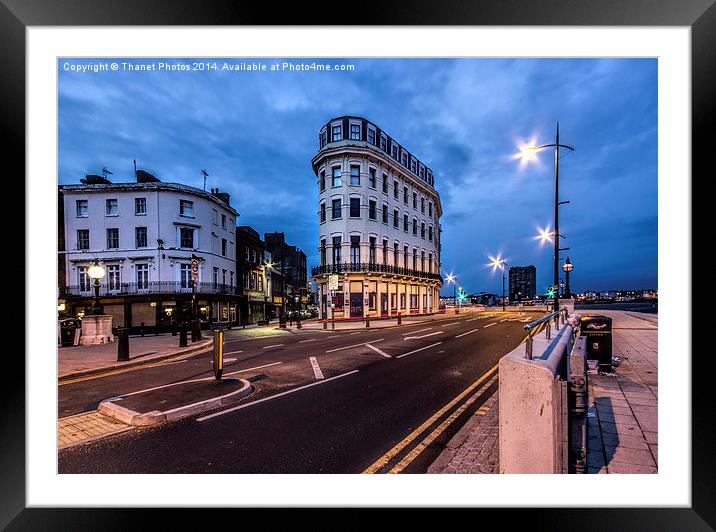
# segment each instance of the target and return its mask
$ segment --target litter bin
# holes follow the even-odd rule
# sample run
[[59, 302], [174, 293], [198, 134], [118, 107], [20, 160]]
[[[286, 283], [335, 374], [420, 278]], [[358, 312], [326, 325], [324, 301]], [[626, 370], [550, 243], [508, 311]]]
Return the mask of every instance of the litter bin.
[[70, 347], [74, 345], [75, 333], [77, 329], [81, 328], [81, 324], [80, 320], [76, 319], [65, 319], [60, 322], [61, 347]]
[[601, 372], [612, 373], [612, 320], [609, 316], [599, 316], [586, 316], [581, 318], [580, 325], [581, 335], [586, 337], [587, 351], [587, 359], [598, 360], [599, 369]]

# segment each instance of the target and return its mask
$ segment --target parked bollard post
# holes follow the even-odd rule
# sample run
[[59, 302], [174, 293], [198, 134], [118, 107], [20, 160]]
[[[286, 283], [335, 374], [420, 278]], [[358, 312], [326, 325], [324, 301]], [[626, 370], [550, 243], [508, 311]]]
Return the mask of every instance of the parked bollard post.
[[402, 323], [402, 315], [400, 314], [398, 314], [398, 325], [401, 325]]
[[296, 328], [298, 329], [302, 329], [302, 325], [301, 323], [300, 316], [299, 316], [296, 321]]
[[128, 328], [122, 327], [118, 327], [117, 330], [118, 341], [117, 362], [129, 361], [129, 341]]
[[140, 324], [140, 336], [144, 337], [145, 335], [144, 327], [146, 323], [142, 322]]
[[186, 322], [182, 322], [180, 325], [179, 330], [179, 347], [187, 347], [187, 326]]
[[323, 322], [323, 330], [327, 330], [327, 322], [325, 319]]
[[370, 318], [366, 318], [365, 321], [366, 325], [365, 323], [366, 328], [369, 328], [370, 326]]
[[220, 384], [223, 371], [223, 349], [224, 333], [223, 328], [216, 327], [213, 332], [214, 333], [213, 356], [213, 368], [216, 384]]
[[194, 342], [201, 340], [201, 333], [200, 324], [199, 320], [194, 320], [192, 321], [191, 328], [191, 341]]
[[545, 332], [546, 336], [544, 337], [548, 340], [552, 339], [551, 338], [551, 325], [549, 321], [546, 322]]
[[331, 329], [334, 330], [335, 330], [335, 320], [331, 320]]

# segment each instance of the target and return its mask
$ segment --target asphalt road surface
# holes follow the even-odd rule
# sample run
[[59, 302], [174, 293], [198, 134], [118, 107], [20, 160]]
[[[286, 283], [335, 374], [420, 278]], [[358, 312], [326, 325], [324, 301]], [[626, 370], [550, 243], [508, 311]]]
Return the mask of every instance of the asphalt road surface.
[[[135, 429], [88, 444], [71, 447], [58, 451], [59, 473], [423, 473], [453, 435], [496, 388], [496, 363], [524, 339], [524, 323], [537, 318], [539, 314], [510, 312], [472, 313], [409, 326], [355, 331], [276, 331], [276, 335], [242, 339], [226, 333], [224, 375], [251, 380], [254, 390], [247, 398], [226, 407], [152, 428]], [[99, 401], [111, 396], [212, 375], [210, 351], [184, 360], [159, 364], [98, 378], [85, 379], [59, 386], [59, 417], [95, 410]]]

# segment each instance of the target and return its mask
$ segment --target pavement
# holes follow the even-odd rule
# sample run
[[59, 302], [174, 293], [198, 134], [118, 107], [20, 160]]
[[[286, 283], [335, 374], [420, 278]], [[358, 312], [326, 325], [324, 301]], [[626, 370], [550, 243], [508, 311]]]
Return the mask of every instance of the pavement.
[[[233, 330], [226, 332], [224, 376], [250, 381], [253, 392], [237, 402], [147, 428], [134, 428], [58, 450], [59, 473], [362, 473], [424, 473], [454, 435], [496, 389], [497, 361], [524, 340], [524, 322], [534, 320], [538, 313], [468, 312], [458, 315], [442, 315], [441, 319], [393, 327], [335, 331], [262, 328], [264, 332]], [[211, 353], [203, 352], [182, 359], [147, 365], [58, 385], [58, 410], [61, 421], [69, 416], [80, 416], [96, 411], [99, 404], [109, 398], [211, 376]]]
[[[610, 316], [613, 320], [613, 358], [619, 361], [612, 374], [589, 375], [588, 445], [587, 472], [592, 474], [637, 473], [657, 473], [658, 465], [658, 315], [632, 312], [595, 310], [582, 311], [582, 315], [594, 314]], [[485, 402], [482, 411], [478, 411], [451, 440], [429, 468], [427, 473], [466, 473], [470, 474], [499, 473], [498, 418], [498, 395], [496, 390]]]

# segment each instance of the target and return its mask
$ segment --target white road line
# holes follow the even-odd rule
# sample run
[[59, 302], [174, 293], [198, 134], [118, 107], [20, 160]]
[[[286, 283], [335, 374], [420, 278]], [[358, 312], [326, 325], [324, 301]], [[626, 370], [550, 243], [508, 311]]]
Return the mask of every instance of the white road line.
[[465, 320], [465, 322], [469, 322], [474, 321], [478, 319], [480, 319], [480, 317], [476, 317], [474, 318], [473, 318]]
[[459, 322], [450, 323], [441, 325], [441, 327], [447, 327], [459, 324], [461, 322], [457, 321]]
[[400, 358], [431, 348], [441, 344], [443, 342], [438, 342], [428, 346], [420, 348], [398, 356], [395, 358]]
[[494, 322], [490, 323], [486, 325], [485, 324], [485, 328], [495, 325], [496, 325], [497, 322]]
[[302, 343], [316, 341], [316, 339], [314, 338], [310, 339], [308, 339], [299, 341], [298, 343]]
[[241, 353], [244, 351], [240, 350], [236, 350], [238, 351], [225, 352], [224, 355], [229, 355]]
[[354, 335], [359, 334], [363, 331], [359, 331], [355, 332], [349, 333], [349, 335]]
[[277, 347], [283, 346], [285, 344], [274, 344], [276, 345], [271, 345], [262, 347], [262, 349], [267, 349]]
[[439, 334], [443, 334], [445, 332], [443, 331], [436, 331], [438, 332], [429, 333], [424, 335], [418, 336], [409, 336], [403, 339], [406, 340], [415, 339], [419, 339]]
[[325, 351], [325, 353], [329, 353], [342, 350], [358, 347], [366, 345], [368, 343], [375, 343], [385, 340], [383, 339], [379, 339], [377, 340], [373, 340], [369, 342], [365, 342], [363, 343], [346, 346], [329, 350]]
[[365, 344], [366, 346], [367, 347], [371, 349], [385, 357], [390, 358], [392, 358], [392, 356], [373, 346], [369, 344]]
[[[279, 361], [280, 362], [276, 362], [263, 365], [255, 367], [244, 369], [239, 370], [228, 373], [224, 373], [223, 376], [231, 375], [239, 373], [251, 371], [280, 364], [284, 363]], [[215, 377], [211, 377], [209, 378], [213, 378]]]
[[300, 387], [296, 388], [251, 402], [247, 403], [203, 417], [197, 418], [197, 421], [203, 421], [241, 409], [253, 406], [257, 404], [283, 396], [292, 393], [337, 379], [359, 372], [359, 370], [352, 370], [352, 371], [326, 379], [317, 381]]
[[416, 331], [411, 331], [406, 333], [402, 333], [402, 336], [405, 336], [411, 334], [416, 334], [418, 333], [427, 331], [432, 329], [432, 327], [430, 327]]
[[459, 338], [466, 335], [473, 333], [478, 331], [480, 329], [475, 329], [470, 331], [454, 336], [456, 337], [454, 338]]
[[317, 361], [316, 357], [309, 357], [310, 362], [313, 369], [314, 373], [316, 379], [324, 379], [324, 376], [321, 370]]

